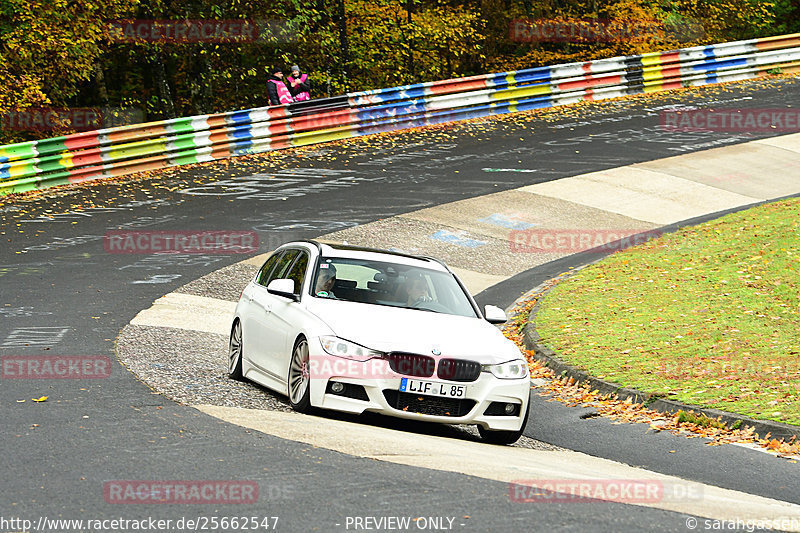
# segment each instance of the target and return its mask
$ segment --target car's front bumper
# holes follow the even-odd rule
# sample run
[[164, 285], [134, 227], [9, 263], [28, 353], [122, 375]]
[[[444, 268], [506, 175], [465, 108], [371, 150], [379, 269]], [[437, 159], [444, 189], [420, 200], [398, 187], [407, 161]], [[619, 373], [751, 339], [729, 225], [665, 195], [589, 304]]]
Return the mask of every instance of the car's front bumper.
[[[362, 363], [349, 360], [344, 365], [329, 365], [326, 370], [334, 370], [336, 366], [345, 368], [346, 372], [327, 371], [317, 372], [312, 364], [310, 393], [312, 405], [323, 408], [354, 413], [369, 411], [402, 418], [449, 424], [476, 424], [486, 429], [516, 431], [521, 427], [527, 411], [531, 384], [528, 377], [521, 379], [500, 379], [487, 372], [482, 372], [476, 381], [468, 382], [450, 381], [437, 378], [410, 377], [411, 379], [441, 383], [451, 386], [465, 386], [465, 396], [458, 400], [420, 394], [400, 392], [402, 378], [406, 377], [391, 371], [387, 362], [384, 366], [372, 360]], [[363, 387], [364, 395], [350, 386], [346, 388], [346, 395], [331, 392], [329, 385], [332, 381]], [[515, 404], [514, 414], [508, 417], [501, 409], [504, 404]], [[323, 354], [319, 356], [329, 361], [331, 357]], [[355, 390], [360, 394], [351, 394]]]

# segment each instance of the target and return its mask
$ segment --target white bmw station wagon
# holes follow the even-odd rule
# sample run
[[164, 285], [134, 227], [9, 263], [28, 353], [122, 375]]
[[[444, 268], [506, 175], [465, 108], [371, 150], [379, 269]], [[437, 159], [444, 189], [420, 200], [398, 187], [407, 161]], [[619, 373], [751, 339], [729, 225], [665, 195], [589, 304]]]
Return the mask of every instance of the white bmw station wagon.
[[314, 407], [354, 413], [375, 412], [391, 416], [450, 424], [475, 424], [484, 440], [496, 444], [515, 443], [526, 427], [531, 382], [527, 364], [519, 349], [493, 325], [507, 321], [502, 309], [487, 305], [482, 312], [457, 276], [441, 260], [381, 250], [297, 240], [283, 245], [271, 255], [243, 291], [235, 311], [229, 345], [230, 378], [251, 380], [287, 396], [293, 408], [303, 413]]

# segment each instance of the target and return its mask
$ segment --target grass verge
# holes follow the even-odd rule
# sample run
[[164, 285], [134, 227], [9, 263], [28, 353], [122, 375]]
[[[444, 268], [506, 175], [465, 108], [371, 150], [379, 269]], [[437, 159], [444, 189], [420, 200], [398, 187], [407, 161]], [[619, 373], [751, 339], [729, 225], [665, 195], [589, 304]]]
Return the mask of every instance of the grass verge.
[[586, 268], [557, 285], [543, 301], [536, 319], [537, 330], [546, 344], [568, 362], [604, 379], [699, 406], [715, 408], [758, 418], [800, 425], [800, 214], [800, 198], [760, 206], [670, 234], [616, 254]]

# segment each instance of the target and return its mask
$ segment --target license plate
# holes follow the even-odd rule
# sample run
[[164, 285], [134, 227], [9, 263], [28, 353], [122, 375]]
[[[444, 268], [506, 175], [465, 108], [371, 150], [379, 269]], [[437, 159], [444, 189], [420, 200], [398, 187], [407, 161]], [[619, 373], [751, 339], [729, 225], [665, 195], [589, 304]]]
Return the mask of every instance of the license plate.
[[402, 378], [401, 380], [400, 391], [415, 394], [454, 398], [464, 398], [466, 394], [466, 385], [455, 385], [444, 383]]

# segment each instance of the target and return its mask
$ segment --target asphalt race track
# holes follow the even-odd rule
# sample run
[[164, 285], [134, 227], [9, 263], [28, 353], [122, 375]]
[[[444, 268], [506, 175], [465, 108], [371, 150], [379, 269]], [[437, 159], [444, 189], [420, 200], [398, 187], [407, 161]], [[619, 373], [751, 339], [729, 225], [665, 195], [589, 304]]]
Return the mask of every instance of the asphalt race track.
[[[790, 78], [578, 106], [561, 111], [457, 124], [170, 170], [146, 179], [96, 184], [0, 205], [2, 237], [7, 244], [0, 249], [0, 356], [104, 356], [110, 358], [110, 377], [90, 380], [1, 379], [0, 393], [3, 488], [0, 498], [0, 531], [21, 531], [27, 527], [14, 519], [33, 521], [26, 529], [69, 531], [81, 528], [48, 526], [39, 519], [170, 519], [175, 532], [177, 520], [204, 517], [279, 517], [267, 524], [278, 531], [390, 530], [388, 523], [356, 522], [357, 517], [427, 517], [411, 524], [411, 530], [504, 531], [637, 531], [644, 530], [687, 531], [687, 514], [616, 503], [514, 503], [507, 484], [458, 474], [356, 457], [279, 438], [229, 424], [155, 394], [115, 359], [115, 341], [121, 329], [156, 299], [197, 278], [246, 258], [239, 255], [189, 254], [132, 255], [106, 252], [102, 236], [113, 230], [255, 230], [261, 254], [290, 239], [310, 238], [410, 211], [589, 172], [758, 139], [772, 134], [669, 132], [659, 126], [659, 112], [671, 106], [785, 108], [800, 98], [800, 85]], [[800, 504], [799, 466], [766, 454], [733, 446], [709, 448], [699, 440], [649, 434], [635, 425], [613, 425], [603, 418], [579, 418], [586, 411], [540, 401], [535, 403], [527, 435], [540, 441], [691, 480]], [[122, 480], [240, 480], [258, 483], [258, 502], [246, 504], [109, 504], [108, 484]], [[519, 287], [510, 282], [478, 296], [508, 306], [520, 293]], [[569, 265], [564, 261], [527, 273], [530, 280], [557, 274]]]

